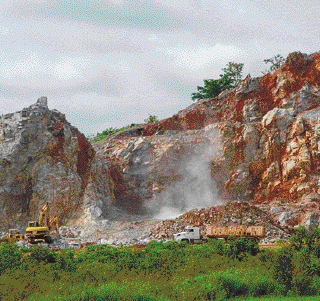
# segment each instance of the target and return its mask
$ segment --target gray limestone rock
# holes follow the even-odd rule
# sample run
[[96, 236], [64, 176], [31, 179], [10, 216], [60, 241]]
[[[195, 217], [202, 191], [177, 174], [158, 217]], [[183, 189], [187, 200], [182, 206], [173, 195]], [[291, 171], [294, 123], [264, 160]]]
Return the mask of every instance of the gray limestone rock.
[[286, 221], [290, 218], [290, 214], [286, 212], [285, 212], [281, 213], [281, 214], [278, 220], [280, 222], [281, 226], [285, 226], [286, 225]]
[[271, 207], [269, 211], [271, 214], [276, 214], [282, 211], [282, 208], [276, 207]]
[[109, 244], [109, 240], [107, 239], [101, 239], [100, 242], [100, 244]]
[[265, 128], [269, 128], [273, 126], [277, 126], [280, 130], [284, 131], [288, 131], [288, 127], [292, 124], [293, 118], [292, 114], [289, 110], [285, 109], [278, 108], [274, 108], [274, 109], [265, 114], [262, 119], [262, 124]]
[[305, 225], [308, 230], [314, 228], [314, 227], [317, 228], [319, 227], [319, 213], [317, 212], [315, 212], [310, 214], [308, 219], [305, 224]]
[[50, 202], [50, 213], [52, 217], [56, 215], [62, 216], [66, 219], [81, 208], [84, 193], [90, 174], [90, 167], [94, 152], [92, 147], [82, 134], [65, 120], [65, 115], [56, 110], [48, 110], [47, 97], [40, 97], [36, 104], [17, 112], [3, 115], [2, 124], [3, 134], [0, 145], [0, 205], [2, 209], [0, 215], [0, 225], [4, 228], [9, 228], [19, 224], [25, 225], [28, 220], [37, 220], [41, 209], [45, 202]]

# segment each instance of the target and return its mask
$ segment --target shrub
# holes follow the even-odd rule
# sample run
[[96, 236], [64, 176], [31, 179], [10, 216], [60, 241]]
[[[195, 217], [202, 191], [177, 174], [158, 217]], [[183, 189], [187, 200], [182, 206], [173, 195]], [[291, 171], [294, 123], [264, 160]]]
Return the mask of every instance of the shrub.
[[272, 272], [273, 276], [279, 283], [283, 283], [285, 285], [287, 290], [290, 290], [293, 276], [294, 267], [292, 259], [294, 253], [294, 249], [291, 247], [283, 247], [279, 252], [275, 254], [273, 262], [273, 267]]
[[131, 287], [127, 285], [112, 282], [112, 283], [98, 287], [91, 285], [87, 285], [79, 287], [74, 288], [70, 288], [67, 295], [62, 296], [58, 296], [54, 293], [50, 293], [44, 296], [35, 296], [37, 297], [30, 300], [44, 301], [45, 300], [75, 301], [100, 300], [107, 300], [120, 301], [124, 300], [129, 301], [170, 301], [167, 298], [159, 296], [156, 297], [144, 288], [136, 287]]
[[76, 261], [74, 255], [75, 250], [71, 250], [65, 249], [67, 250], [61, 250], [56, 257], [55, 269], [62, 270], [69, 272], [73, 272], [76, 270], [77, 266]]
[[123, 131], [127, 129], [129, 129], [138, 125], [138, 124], [133, 123], [131, 124], [121, 128], [115, 128], [111, 127], [105, 130], [101, 133], [97, 133], [97, 135], [96, 136], [92, 135], [86, 138], [91, 142], [95, 141], [96, 142], [106, 138], [106, 137], [111, 136], [119, 132]]
[[19, 247], [15, 244], [9, 244], [4, 242], [0, 244], [0, 274], [2, 274], [5, 270], [9, 268], [13, 268], [21, 264], [22, 254], [22, 253], [19, 249]]
[[292, 259], [294, 266], [294, 276], [298, 277], [302, 274], [306, 276], [313, 276], [315, 273], [312, 264], [311, 259], [311, 255], [308, 249], [309, 248], [306, 248], [301, 251], [294, 254]]
[[285, 60], [280, 54], [278, 54], [269, 59], [265, 59], [264, 62], [264, 63], [268, 64], [271, 63], [271, 67], [262, 74], [266, 74], [275, 69], [278, 69], [284, 64]]
[[302, 245], [306, 243], [307, 235], [307, 229], [304, 227], [301, 226], [295, 229], [295, 234], [290, 237], [289, 242], [295, 249], [295, 250], [299, 251], [302, 249]]
[[239, 259], [237, 260], [241, 261], [250, 254], [251, 255], [256, 256], [259, 252], [258, 242], [257, 241], [253, 242], [247, 238], [242, 237], [234, 240], [230, 245], [230, 250], [228, 256], [232, 258]]
[[198, 86], [197, 88], [198, 92], [192, 94], [192, 100], [194, 101], [206, 98], [213, 98], [219, 95], [221, 92], [231, 88], [234, 88], [238, 86], [242, 79], [242, 75], [243, 63], [228, 62], [227, 67], [222, 69], [225, 72], [222, 74], [220, 74], [220, 79], [215, 80], [213, 79], [208, 79], [204, 80], [204, 87]]
[[47, 292], [47, 284], [53, 281], [52, 272], [50, 265], [43, 263], [31, 258], [28, 256], [23, 259], [22, 264], [11, 269], [7, 269], [1, 276], [0, 281], [1, 292], [0, 297], [1, 300], [22, 300], [33, 294], [37, 291]]
[[223, 242], [225, 241], [213, 239], [209, 239], [207, 244], [207, 248], [214, 253], [221, 255], [225, 255], [229, 254], [229, 246], [228, 246]]
[[185, 244], [181, 244], [176, 242], [172, 242], [166, 243], [153, 241], [149, 242], [145, 250], [144, 258], [141, 262], [142, 267], [146, 272], [151, 273], [155, 273], [159, 272], [165, 276], [172, 275], [173, 271], [178, 268], [185, 263], [185, 251], [184, 249], [188, 246]]
[[154, 123], [159, 121], [156, 115], [152, 115], [150, 113], [148, 118], [143, 121], [148, 124]]
[[33, 245], [29, 251], [31, 252], [30, 254], [30, 258], [35, 260], [38, 262], [50, 263], [54, 263], [56, 261], [55, 256], [55, 254], [48, 248], [41, 245]]
[[261, 296], [273, 294], [280, 294], [284, 292], [284, 287], [278, 283], [267, 274], [262, 276], [259, 269], [247, 268], [232, 269], [232, 268], [226, 271], [222, 271], [207, 275], [200, 275], [196, 277], [183, 280], [175, 281], [171, 285], [176, 287], [170, 296], [174, 300], [178, 299], [181, 300], [224, 300], [235, 297]]
[[86, 250], [80, 253], [77, 258], [77, 262], [90, 262], [97, 261], [102, 263], [106, 262], [113, 261], [118, 257], [121, 251], [119, 248], [117, 248], [107, 245], [100, 245], [96, 246], [88, 246]]
[[292, 282], [292, 286], [291, 291], [298, 295], [303, 296], [310, 295], [308, 296], [314, 295], [318, 292], [312, 287], [312, 281], [313, 283], [312, 277], [311, 277], [306, 274], [303, 273], [298, 276], [293, 277]]

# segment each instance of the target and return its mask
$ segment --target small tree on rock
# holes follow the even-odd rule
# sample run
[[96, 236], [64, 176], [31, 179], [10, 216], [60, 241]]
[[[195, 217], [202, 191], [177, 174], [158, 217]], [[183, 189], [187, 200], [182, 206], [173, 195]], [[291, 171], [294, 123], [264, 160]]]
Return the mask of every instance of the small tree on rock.
[[152, 115], [150, 113], [148, 118], [143, 121], [148, 124], [154, 123], [159, 121], [156, 115]]
[[198, 86], [197, 88], [198, 92], [192, 93], [192, 100], [195, 101], [202, 99], [209, 98], [213, 98], [219, 95], [221, 92], [231, 88], [234, 88], [238, 86], [242, 79], [242, 70], [244, 64], [240, 63], [229, 62], [225, 68], [221, 69], [225, 72], [222, 74], [220, 74], [220, 79], [208, 79], [204, 80], [204, 87]]
[[286, 59], [279, 54], [278, 54], [269, 59], [265, 59], [264, 62], [266, 64], [271, 64], [270, 68], [262, 73], [265, 74], [269, 73], [270, 72], [275, 69], [278, 69], [284, 64], [285, 60]]

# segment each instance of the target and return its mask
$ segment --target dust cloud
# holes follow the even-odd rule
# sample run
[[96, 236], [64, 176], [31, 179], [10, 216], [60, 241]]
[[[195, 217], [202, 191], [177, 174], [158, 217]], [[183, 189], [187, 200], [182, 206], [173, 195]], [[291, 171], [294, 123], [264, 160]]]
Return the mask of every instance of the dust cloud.
[[182, 214], [193, 209], [199, 209], [205, 207], [213, 206], [222, 203], [219, 197], [217, 188], [211, 174], [211, 163], [221, 154], [222, 146], [217, 131], [211, 127], [206, 129], [206, 142], [200, 145], [192, 146], [192, 156], [183, 157], [175, 164], [170, 167], [178, 174], [180, 179], [171, 185], [169, 184], [160, 194], [155, 194], [153, 198], [145, 203], [145, 208], [153, 213], [153, 218], [160, 219], [173, 219]]

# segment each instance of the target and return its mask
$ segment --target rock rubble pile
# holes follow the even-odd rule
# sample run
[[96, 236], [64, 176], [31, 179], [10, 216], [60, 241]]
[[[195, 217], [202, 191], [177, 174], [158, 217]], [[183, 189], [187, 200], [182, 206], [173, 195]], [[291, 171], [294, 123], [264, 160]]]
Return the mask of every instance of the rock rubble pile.
[[240, 225], [251, 226], [265, 226], [267, 230], [265, 239], [261, 239], [261, 243], [272, 243], [279, 239], [287, 240], [289, 237], [290, 228], [285, 225], [282, 227], [268, 212], [263, 210], [257, 206], [252, 205], [246, 202], [241, 202], [238, 201], [234, 202], [230, 202], [224, 205], [220, 205], [199, 209], [192, 210], [180, 216], [174, 220], [165, 220], [161, 222], [153, 229], [149, 233], [149, 237], [152, 239], [173, 239], [173, 234], [175, 233], [182, 232], [186, 225], [190, 225], [200, 227], [201, 233], [205, 233], [206, 225], [223, 226], [236, 226]]

